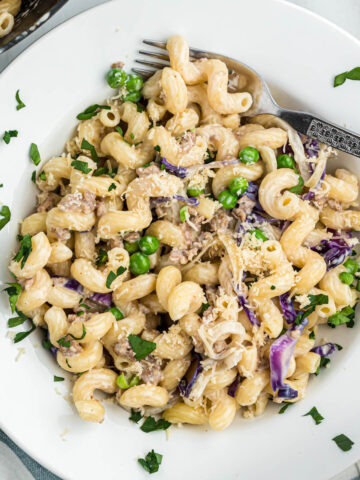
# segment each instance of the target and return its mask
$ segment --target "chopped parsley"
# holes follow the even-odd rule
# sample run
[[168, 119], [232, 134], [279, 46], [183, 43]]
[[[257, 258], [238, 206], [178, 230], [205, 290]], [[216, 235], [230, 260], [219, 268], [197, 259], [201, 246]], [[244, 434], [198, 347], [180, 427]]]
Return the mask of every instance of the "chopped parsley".
[[273, 290], [277, 289], [276, 288], [276, 286], [275, 285], [271, 285], [270, 289]]
[[21, 268], [22, 270], [32, 250], [31, 238], [31, 234], [27, 234], [21, 239], [20, 243], [20, 247], [18, 252], [13, 259], [17, 262], [21, 262]]
[[8, 327], [11, 328], [18, 326], [24, 323], [27, 319], [27, 318], [23, 313], [23, 312], [16, 310], [16, 312], [18, 315], [18, 317], [14, 317], [9, 319], [8, 322]]
[[330, 362], [330, 359], [326, 357], [321, 357], [320, 359], [320, 363], [315, 373], [315, 375], [319, 375], [321, 366], [322, 367], [326, 367]]
[[54, 382], [60, 382], [65, 380], [64, 377], [62, 377], [54, 375]]
[[131, 410], [131, 414], [129, 418], [129, 420], [135, 423], [137, 423], [139, 422], [141, 418], [143, 418], [142, 414], [139, 412], [137, 412], [132, 409]]
[[19, 296], [22, 290], [21, 285], [17, 283], [8, 283], [9, 287], [3, 290], [8, 293], [9, 297], [9, 301], [12, 313], [14, 313], [16, 308], [16, 304]]
[[95, 147], [91, 144], [84, 138], [83, 139], [81, 145], [81, 149], [85, 150], [89, 150], [93, 161], [97, 163], [99, 161], [97, 153]]
[[10, 131], [5, 131], [3, 137], [3, 141], [7, 144], [9, 144], [12, 137], [13, 138], [14, 138], [18, 136], [18, 131], [16, 130], [8, 130]]
[[117, 168], [116, 168], [111, 171], [107, 170], [109, 169], [105, 167], [100, 167], [93, 172], [93, 176], [107, 175], [111, 177], [112, 178], [114, 178], [117, 173]]
[[43, 340], [42, 343], [42, 347], [47, 350], [50, 350], [52, 347], [52, 345], [50, 341], [48, 340]]
[[120, 126], [116, 126], [115, 129], [122, 137], [124, 134], [122, 128]]
[[9, 207], [5, 205], [4, 204], [0, 210], [0, 217], [4, 217], [0, 219], [0, 230], [2, 230], [6, 224], [10, 221], [11, 217], [11, 213]]
[[131, 333], [128, 337], [129, 342], [132, 349], [135, 355], [136, 360], [141, 360], [143, 359], [153, 351], [156, 347], [156, 343], [147, 341], [136, 335], [132, 334]]
[[17, 343], [23, 340], [24, 339], [33, 332], [36, 328], [37, 327], [33, 324], [32, 323], [32, 327], [30, 330], [23, 332], [18, 332], [15, 336], [13, 341], [15, 342], [13, 343]]
[[282, 406], [278, 413], [279, 414], [283, 414], [291, 404], [292, 403], [287, 403], [283, 406]]
[[208, 303], [203, 303], [201, 307], [200, 314], [201, 316], [210, 306], [210, 304]]
[[347, 435], [341, 434], [333, 438], [332, 439], [341, 450], [346, 452], [350, 450], [354, 444], [355, 443], [346, 436]]
[[70, 364], [69, 363], [68, 359], [66, 359], [66, 365], [71, 369], [72, 368]]
[[313, 312], [314, 312], [317, 305], [328, 304], [328, 296], [323, 294], [314, 295], [310, 294], [309, 293], [308, 298], [310, 303], [296, 316], [295, 323], [296, 325], [300, 325], [303, 321], [306, 318]]
[[144, 107], [143, 108], [140, 104], [136, 104], [137, 108], [137, 112], [140, 113], [141, 113], [145, 110]]
[[39, 177], [42, 181], [46, 181], [46, 173], [43, 171], [42, 171], [39, 176]]
[[155, 145], [157, 146], [154, 146], [154, 150], [158, 152], [159, 153], [161, 153], [161, 149], [159, 145]]
[[41, 159], [39, 151], [37, 145], [34, 143], [32, 143], [30, 149], [30, 157], [33, 162], [36, 166], [41, 162]]
[[66, 340], [66, 337], [70, 337], [75, 340], [81, 340], [85, 338], [86, 334], [86, 329], [84, 323], [82, 326], [82, 335], [79, 337], [75, 337], [73, 334], [69, 333], [65, 336], [57, 340], [58, 344], [64, 347], [65, 348], [69, 348], [70, 346], [70, 340]]
[[109, 308], [107, 311], [112, 313], [117, 321], [118, 321], [124, 318], [124, 315], [121, 310], [115, 307], [111, 307], [113, 308]]
[[334, 81], [334, 87], [337, 87], [343, 84], [347, 79], [350, 80], [360, 80], [360, 67], [356, 67], [352, 69], [352, 70], [341, 73], [335, 76]]
[[97, 115], [98, 111], [97, 110], [101, 109], [110, 110], [111, 108], [110, 106], [106, 105], [102, 105], [94, 104], [85, 109], [84, 111], [77, 115], [77, 119], [82, 120], [87, 120], [91, 118], [96, 115]]
[[345, 324], [349, 325], [350, 324], [349, 328], [350, 328], [354, 325], [354, 321], [355, 311], [354, 309], [348, 306], [346, 307], [332, 315], [328, 318], [328, 325], [333, 328], [340, 325]]
[[126, 271], [126, 268], [122, 266], [120, 266], [115, 273], [112, 270], [108, 275], [106, 281], [106, 287], [110, 289], [111, 287], [111, 285], [115, 279]]
[[20, 98], [20, 90], [18, 89], [15, 96], [17, 103], [16, 109], [19, 110], [25, 107], [26, 107], [26, 106], [22, 100]]
[[116, 187], [115, 183], [111, 183], [111, 184], [108, 189], [109, 192], [115, 189], [116, 189]]
[[311, 416], [315, 422], [316, 425], [320, 424], [324, 418], [318, 411], [316, 407], [313, 407], [310, 411], [303, 415], [304, 416]]
[[309, 339], [314, 340], [315, 340], [315, 333], [313, 330], [311, 333], [310, 331], [309, 338]]
[[172, 424], [164, 419], [154, 420], [156, 419], [149, 415], [143, 423], [140, 428], [143, 432], [147, 433], [159, 430], [165, 430], [171, 426]]
[[136, 138], [135, 137], [133, 133], [130, 133], [130, 138], [132, 139]]
[[98, 256], [96, 260], [96, 265], [98, 266], [102, 264], [105, 264], [108, 260], [108, 255], [107, 251], [101, 248], [100, 247]]
[[75, 160], [71, 162], [71, 166], [72, 166], [76, 169], [84, 173], [84, 174], [88, 174], [92, 169], [89, 167], [87, 162], [76, 160]]
[[32, 182], [36, 183], [36, 171], [35, 169], [32, 173], [31, 178]]
[[145, 470], [151, 474], [157, 472], [162, 461], [163, 456], [162, 455], [157, 453], [152, 450], [146, 455], [145, 459], [141, 458], [138, 459], [138, 462]]

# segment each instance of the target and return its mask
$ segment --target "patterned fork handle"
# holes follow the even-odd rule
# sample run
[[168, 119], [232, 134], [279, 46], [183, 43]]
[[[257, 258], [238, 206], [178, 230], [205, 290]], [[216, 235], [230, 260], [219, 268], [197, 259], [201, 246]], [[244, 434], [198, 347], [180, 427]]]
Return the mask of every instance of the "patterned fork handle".
[[355, 156], [360, 157], [360, 135], [357, 134], [325, 121], [310, 114], [285, 109], [281, 109], [278, 114], [282, 119], [286, 121], [295, 129], [299, 132], [330, 146]]

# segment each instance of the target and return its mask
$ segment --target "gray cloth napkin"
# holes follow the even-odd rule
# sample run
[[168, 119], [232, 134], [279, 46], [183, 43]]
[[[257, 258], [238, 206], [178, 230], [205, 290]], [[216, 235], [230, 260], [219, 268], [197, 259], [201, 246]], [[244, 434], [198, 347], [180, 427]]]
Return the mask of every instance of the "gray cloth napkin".
[[30, 457], [22, 450], [0, 429], [0, 480], [61, 480], [59, 477], [53, 474], [43, 467]]

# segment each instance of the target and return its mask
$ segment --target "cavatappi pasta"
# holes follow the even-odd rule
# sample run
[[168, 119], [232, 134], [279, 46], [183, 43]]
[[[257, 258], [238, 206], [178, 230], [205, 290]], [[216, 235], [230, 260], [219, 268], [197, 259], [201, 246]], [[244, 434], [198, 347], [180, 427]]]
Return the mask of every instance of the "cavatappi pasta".
[[0, 0], [0, 38], [1, 38], [9, 34], [12, 30], [14, 26], [15, 20], [15, 16], [19, 13], [21, 6], [21, 0]]
[[29, 318], [46, 333], [59, 365], [68, 372], [81, 375], [74, 384], [73, 400], [82, 419], [102, 423], [105, 413], [104, 405], [93, 396], [96, 389], [114, 395], [119, 405], [147, 415], [160, 414], [170, 423], [208, 424], [217, 431], [229, 426], [239, 410], [245, 418], [261, 415], [270, 399], [276, 403], [297, 401], [304, 396], [310, 375], [318, 372], [321, 358], [333, 352], [334, 344], [319, 345], [318, 324], [328, 323], [332, 327], [353, 321], [357, 292], [358, 264], [352, 254], [357, 241], [351, 231], [360, 229], [360, 214], [357, 210], [358, 179], [344, 168], [325, 174], [327, 158], [334, 153], [330, 148], [298, 135], [288, 124], [269, 114], [243, 119], [253, 102], [249, 92], [228, 93], [228, 68], [219, 60], [202, 59], [190, 62], [187, 41], [177, 36], [167, 41], [171, 67], [160, 70], [144, 83], [138, 75], [126, 76], [121, 64], [114, 64], [107, 76], [108, 83], [120, 92], [104, 105], [95, 105], [84, 111], [74, 137], [69, 140], [64, 153], [47, 161], [36, 180], [39, 190], [37, 211], [23, 220], [21, 227], [21, 247], [8, 268], [17, 280], [9, 294], [15, 296], [18, 313]]

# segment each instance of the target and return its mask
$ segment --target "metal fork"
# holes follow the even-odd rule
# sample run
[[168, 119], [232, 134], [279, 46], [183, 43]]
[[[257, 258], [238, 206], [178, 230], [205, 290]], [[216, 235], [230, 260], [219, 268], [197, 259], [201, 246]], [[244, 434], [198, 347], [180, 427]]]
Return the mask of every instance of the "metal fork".
[[[330, 146], [355, 156], [360, 157], [360, 136], [355, 133], [328, 122], [311, 114], [287, 109], [280, 107], [275, 101], [270, 92], [269, 88], [261, 76], [254, 70], [245, 64], [238, 61], [232, 58], [206, 51], [190, 48], [190, 59], [194, 60], [202, 58], [217, 59], [222, 60], [227, 66], [230, 72], [234, 72], [247, 79], [244, 88], [229, 89], [229, 91], [246, 91], [252, 94], [253, 98], [253, 105], [246, 115], [252, 116], [264, 113], [276, 115], [287, 122], [296, 130], [301, 133]], [[168, 53], [139, 50], [139, 53], [143, 56], [162, 61], [161, 62], [141, 59], [137, 59], [134, 61], [149, 68], [146, 69], [132, 69], [137, 73], [145, 78], [149, 78], [157, 70], [166, 66], [170, 66]], [[144, 44], [166, 51], [166, 42], [147, 40], [143, 40]]]

